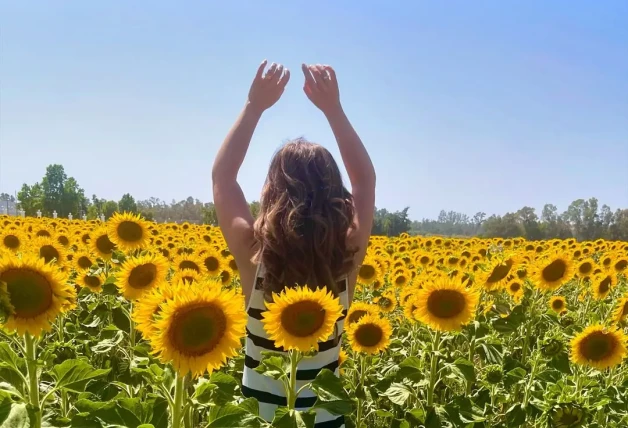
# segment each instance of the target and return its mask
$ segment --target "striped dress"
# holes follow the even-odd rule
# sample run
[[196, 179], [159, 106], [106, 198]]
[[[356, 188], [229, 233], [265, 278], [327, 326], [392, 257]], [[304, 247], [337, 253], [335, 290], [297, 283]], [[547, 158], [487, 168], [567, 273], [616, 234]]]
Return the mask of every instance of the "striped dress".
[[[276, 408], [287, 404], [284, 388], [282, 383], [254, 371], [262, 357], [261, 352], [266, 351], [284, 352], [282, 348], [276, 348], [264, 330], [262, 322], [262, 314], [265, 310], [265, 304], [264, 293], [261, 287], [263, 276], [263, 269], [258, 268], [255, 286], [252, 292], [247, 309], [248, 318], [246, 332], [245, 363], [242, 386], [242, 392], [245, 397], [252, 397], [258, 399], [260, 416], [267, 421], [272, 421]], [[304, 384], [314, 379], [321, 370], [326, 368], [332, 371], [338, 376], [339, 365], [338, 360], [341, 347], [341, 340], [335, 341], [336, 334], [332, 333], [328, 341], [319, 342], [319, 352], [313, 357], [304, 358], [299, 364], [297, 372], [297, 390]], [[344, 417], [333, 415], [326, 411], [317, 409], [315, 428], [344, 428]], [[344, 307], [343, 314], [337, 322], [337, 334], [342, 334], [345, 319], [349, 305], [347, 279], [343, 278], [338, 282], [340, 304]], [[309, 388], [302, 391], [296, 401], [296, 410], [307, 410], [315, 404], [316, 396]]]

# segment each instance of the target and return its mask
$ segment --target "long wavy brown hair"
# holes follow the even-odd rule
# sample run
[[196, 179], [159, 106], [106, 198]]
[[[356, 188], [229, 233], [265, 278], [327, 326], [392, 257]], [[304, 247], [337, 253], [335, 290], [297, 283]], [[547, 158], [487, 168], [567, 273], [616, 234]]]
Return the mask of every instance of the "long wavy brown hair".
[[339, 290], [336, 281], [353, 269], [355, 249], [348, 248], [347, 237], [349, 230], [353, 227], [354, 209], [352, 194], [343, 186], [341, 173], [331, 153], [322, 146], [298, 138], [285, 144], [273, 157], [261, 197], [259, 214], [254, 226], [254, 235], [260, 246], [252, 261], [265, 267], [262, 287], [268, 300], [272, 300], [272, 292], [279, 293], [286, 287], [305, 285], [312, 288], [325, 286], [337, 296]]

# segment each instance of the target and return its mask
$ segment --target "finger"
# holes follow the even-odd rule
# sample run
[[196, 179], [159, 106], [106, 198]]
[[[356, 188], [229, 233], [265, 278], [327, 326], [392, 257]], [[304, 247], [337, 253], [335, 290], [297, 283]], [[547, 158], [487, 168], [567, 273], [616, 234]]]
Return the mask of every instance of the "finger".
[[328, 73], [330, 77], [330, 80], [335, 83], [337, 82], [337, 79], [335, 71], [331, 66], [327, 65], [324, 66], [325, 69]]
[[310, 70], [315, 82], [316, 88], [317, 88], [319, 92], [326, 92], [327, 88], [323, 82], [323, 77], [321, 71], [319, 70], [317, 65], [312, 65], [311, 67], [310, 65]]
[[316, 83], [313, 77], [310, 69], [307, 65], [303, 64], [302, 65], [302, 70], [304, 74], [305, 78], [305, 82], [304, 89], [309, 86], [311, 94], [313, 91], [316, 87]]
[[317, 71], [319, 77], [317, 79], [317, 84], [320, 90], [324, 92], [327, 92], [329, 88], [329, 77], [326, 70], [325, 70], [324, 66], [316, 64], [315, 68]]
[[261, 79], [264, 73], [264, 70], [266, 66], [268, 60], [264, 59], [258, 68], [255, 78], [255, 80], [257, 80]]
[[282, 89], [285, 88], [290, 79], [290, 71], [286, 68], [284, 73], [281, 79], [278, 84]]
[[279, 64], [275, 70], [270, 80], [270, 84], [278, 84], [279, 81], [282, 76], [284, 68], [284, 66], [280, 64]]
[[266, 73], [263, 79], [267, 81], [272, 79], [276, 70], [277, 66], [277, 64], [273, 62], [270, 66]]

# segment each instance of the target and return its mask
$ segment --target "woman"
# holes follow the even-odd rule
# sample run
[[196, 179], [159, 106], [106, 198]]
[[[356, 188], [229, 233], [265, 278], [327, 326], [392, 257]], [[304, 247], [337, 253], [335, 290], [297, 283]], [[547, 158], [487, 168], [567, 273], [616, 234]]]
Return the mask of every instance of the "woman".
[[[327, 286], [340, 300], [346, 310], [350, 305], [357, 277], [357, 269], [365, 255], [374, 213], [375, 172], [368, 153], [343, 111], [335, 72], [331, 67], [318, 65], [302, 66], [305, 79], [304, 91], [311, 102], [324, 113], [335, 136], [351, 185], [351, 193], [344, 187], [339, 169], [331, 154], [322, 146], [302, 140], [290, 141], [274, 155], [262, 193], [258, 218], [254, 220], [237, 180], [237, 176], [262, 113], [279, 100], [290, 78], [290, 72], [281, 65], [273, 63], [267, 70], [265, 60], [260, 66], [251, 86], [245, 106], [223, 143], [215, 160], [212, 173], [214, 200], [221, 229], [238, 266], [248, 314], [245, 369], [242, 388], [245, 396], [257, 398], [260, 404], [260, 416], [271, 421], [277, 406], [287, 403], [282, 384], [253, 370], [259, 363], [262, 350], [276, 350], [263, 329], [261, 322], [265, 301], [272, 301], [272, 294], [296, 285]], [[301, 361], [297, 375], [297, 387], [313, 379], [322, 368], [329, 368], [337, 372], [340, 343], [337, 336], [319, 345], [319, 354]], [[343, 427], [343, 419], [322, 411], [317, 411], [316, 427]], [[304, 411], [315, 403], [314, 393], [306, 389], [299, 396], [296, 407]], [[343, 320], [338, 320], [336, 335], [342, 334]]]

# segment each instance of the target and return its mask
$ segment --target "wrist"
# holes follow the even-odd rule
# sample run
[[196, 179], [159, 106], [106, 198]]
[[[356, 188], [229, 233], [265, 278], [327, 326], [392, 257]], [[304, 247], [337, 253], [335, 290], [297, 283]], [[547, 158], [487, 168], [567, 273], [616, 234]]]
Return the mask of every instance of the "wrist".
[[331, 120], [338, 117], [343, 117], [344, 113], [342, 106], [339, 102], [338, 104], [328, 107], [324, 110], [323, 111], [324, 115], [326, 116], [328, 120]]
[[247, 100], [244, 107], [244, 112], [248, 114], [251, 114], [256, 116], [261, 117], [261, 116], [265, 110], [265, 109], [253, 103], [250, 102], [252, 101]]

